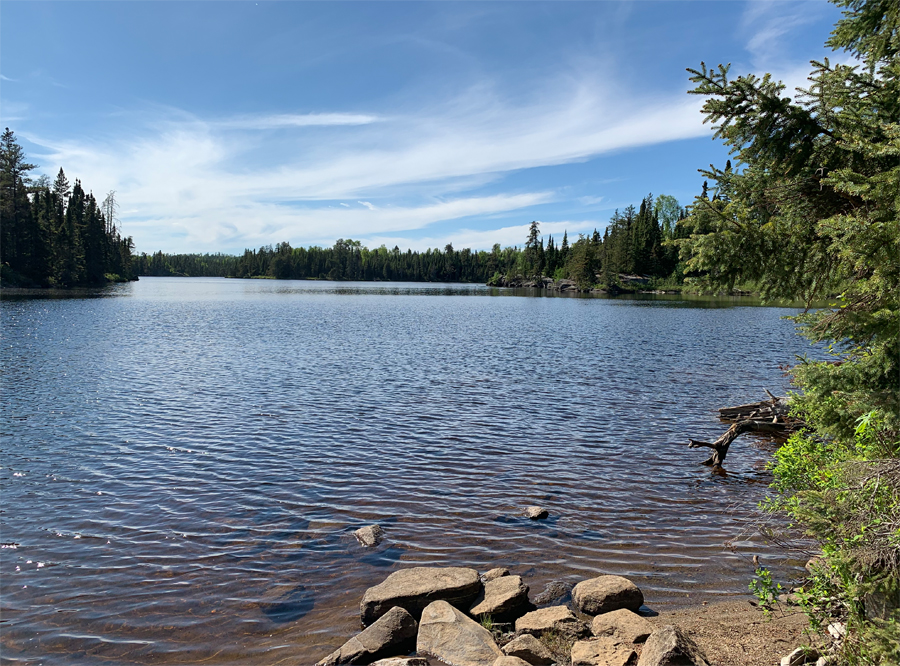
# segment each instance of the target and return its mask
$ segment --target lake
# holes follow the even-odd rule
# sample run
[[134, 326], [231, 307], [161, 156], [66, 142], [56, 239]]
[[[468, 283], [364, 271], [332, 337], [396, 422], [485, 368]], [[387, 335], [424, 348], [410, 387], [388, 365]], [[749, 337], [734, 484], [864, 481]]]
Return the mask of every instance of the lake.
[[[399, 568], [418, 565], [506, 567], [524, 576], [534, 596], [553, 580], [574, 582], [603, 573], [625, 575], [642, 587], [647, 605], [656, 610], [747, 594], [754, 553], [784, 577], [798, 564], [744, 530], [770, 480], [763, 467], [773, 447], [747, 436], [732, 445], [724, 475], [699, 465], [709, 452], [685, 447], [688, 438], [713, 440], [727, 428], [716, 417], [720, 406], [758, 400], [787, 386], [779, 366], [812, 349], [783, 317], [797, 310], [755, 306], [752, 301], [655, 296], [616, 298], [535, 295], [474, 285], [309, 282], [196, 278], [146, 278], [65, 299], [7, 299], [2, 302], [2, 547], [0, 551], [3, 663], [310, 664], [334, 649], [359, 630], [358, 604], [365, 589]], [[377, 522], [387, 533], [383, 545], [365, 550], [352, 536], [354, 529]], [[550, 519], [530, 522], [520, 511], [533, 503], [548, 508]]]

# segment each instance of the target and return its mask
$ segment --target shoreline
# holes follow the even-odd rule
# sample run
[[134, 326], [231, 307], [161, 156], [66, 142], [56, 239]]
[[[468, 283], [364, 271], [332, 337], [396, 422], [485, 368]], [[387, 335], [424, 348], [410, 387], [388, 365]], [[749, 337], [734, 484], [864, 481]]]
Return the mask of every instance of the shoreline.
[[818, 636], [810, 632], [808, 619], [799, 607], [779, 603], [767, 616], [761, 607], [752, 605], [749, 596], [742, 599], [705, 603], [660, 611], [658, 616], [647, 618], [655, 625], [673, 624], [684, 630], [704, 651], [713, 666], [769, 666], [780, 663], [781, 659], [797, 647], [806, 644], [818, 644]]

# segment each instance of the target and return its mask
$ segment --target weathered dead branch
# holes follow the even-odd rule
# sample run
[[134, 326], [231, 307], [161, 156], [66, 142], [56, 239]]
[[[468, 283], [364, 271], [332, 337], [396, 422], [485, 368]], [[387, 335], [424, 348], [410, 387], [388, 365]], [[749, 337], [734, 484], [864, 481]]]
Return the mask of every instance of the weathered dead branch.
[[787, 397], [777, 397], [767, 390], [770, 400], [729, 407], [719, 408], [720, 419], [732, 423], [730, 428], [714, 442], [708, 442], [690, 439], [688, 444], [689, 448], [711, 448], [712, 452], [710, 457], [702, 463], [708, 466], [721, 467], [731, 444], [740, 435], [748, 432], [765, 433], [781, 435], [788, 434], [803, 426], [802, 420], [789, 416], [789, 403]]

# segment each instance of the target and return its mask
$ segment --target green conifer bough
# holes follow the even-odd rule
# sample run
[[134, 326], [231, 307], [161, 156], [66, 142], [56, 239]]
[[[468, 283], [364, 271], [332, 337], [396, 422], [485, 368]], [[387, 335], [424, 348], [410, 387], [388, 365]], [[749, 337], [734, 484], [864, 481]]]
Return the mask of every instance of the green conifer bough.
[[690, 92], [708, 97], [702, 111], [736, 158], [734, 169], [711, 168], [703, 174], [714, 184], [711, 195], [698, 197], [676, 241], [687, 268], [713, 287], [731, 287], [738, 281], [756, 282], [765, 298], [803, 299], [810, 307], [798, 319], [803, 335], [828, 346], [832, 359], [823, 363], [804, 359], [792, 372], [798, 391], [793, 404], [811, 427], [781, 447], [772, 466], [775, 482], [769, 508], [785, 512], [822, 546], [826, 564], [806, 587], [806, 607], [815, 626], [836, 617], [849, 623], [851, 634], [842, 649], [841, 664], [900, 664], [900, 375], [900, 34], [900, 4], [893, 0], [835, 0], [845, 11], [826, 44], [856, 56], [858, 65], [813, 62], [808, 88], [791, 97], [770, 75], [730, 78], [727, 66], [689, 70], [696, 88]]

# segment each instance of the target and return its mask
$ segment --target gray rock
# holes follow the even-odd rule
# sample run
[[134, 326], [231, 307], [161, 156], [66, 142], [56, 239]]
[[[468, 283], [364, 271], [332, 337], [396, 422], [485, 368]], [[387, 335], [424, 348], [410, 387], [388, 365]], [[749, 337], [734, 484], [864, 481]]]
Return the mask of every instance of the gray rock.
[[620, 576], [605, 575], [579, 582], [573, 589], [572, 594], [573, 602], [579, 611], [589, 615], [596, 615], [624, 608], [636, 612], [644, 602], [643, 595], [637, 586], [629, 580]]
[[468, 609], [472, 602], [483, 589], [477, 573], [474, 569], [448, 567], [444, 568], [415, 567], [394, 572], [384, 581], [366, 591], [360, 605], [361, 620], [363, 625], [367, 626], [383, 615], [394, 606], [399, 606], [407, 610], [414, 618], [418, 618], [425, 607], [433, 601], [444, 600], [459, 607]]
[[483, 583], [487, 583], [498, 578], [511, 575], [509, 569], [505, 568], [494, 568], [481, 575], [481, 579]]
[[572, 584], [564, 581], [552, 581], [545, 586], [545, 589], [534, 598], [535, 605], [561, 605], [564, 601], [571, 593], [573, 588]]
[[777, 597], [778, 602], [788, 605], [799, 606], [800, 604], [800, 596], [795, 593], [787, 593], [785, 594], [779, 594]]
[[417, 632], [417, 622], [404, 608], [394, 607], [366, 629], [348, 641], [340, 648], [320, 661], [316, 666], [335, 666], [343, 664], [367, 664], [379, 658], [411, 651], [415, 643]]
[[487, 666], [493, 664], [498, 657], [504, 656], [488, 630], [445, 601], [439, 600], [428, 605], [422, 613], [416, 645], [417, 653], [434, 657], [453, 666]]
[[533, 611], [528, 613], [516, 620], [515, 629], [518, 634], [531, 634], [535, 636], [539, 636], [548, 631], [552, 631], [571, 636], [579, 637], [589, 633], [585, 624], [576, 618], [572, 612], [565, 606], [554, 606]]
[[498, 658], [493, 662], [492, 666], [529, 666], [528, 662], [516, 657], [512, 656], [503, 656]]
[[637, 655], [633, 649], [612, 638], [601, 638], [596, 640], [586, 641], [579, 641], [573, 644], [571, 655], [571, 666], [628, 666], [635, 663]]
[[370, 666], [430, 666], [428, 661], [426, 658], [418, 657], [396, 657], [392, 658], [384, 659], [372, 663]]
[[799, 647], [794, 650], [788, 655], [781, 659], [781, 666], [801, 666], [805, 664], [815, 664], [820, 656], [816, 649]]
[[595, 636], [610, 636], [627, 642], [634, 643], [644, 642], [654, 630], [654, 625], [646, 619], [627, 609], [621, 609], [597, 615], [594, 619], [591, 626], [592, 632]]
[[533, 520], [543, 519], [547, 518], [549, 514], [547, 510], [541, 507], [537, 506], [529, 506], [524, 509], [524, 514], [529, 518]]
[[480, 615], [503, 616], [514, 612], [527, 606], [529, 587], [524, 584], [520, 576], [503, 576], [485, 583], [484, 600], [471, 608], [470, 613], [474, 616]]
[[815, 574], [817, 570], [826, 566], [825, 558], [817, 555], [809, 559], [805, 565], [805, 569], [811, 574]]
[[368, 526], [355, 530], [354, 535], [359, 543], [365, 547], [372, 547], [378, 545], [384, 537], [384, 530], [377, 524], [375, 525]]
[[653, 632], [647, 640], [643, 647], [638, 666], [711, 666], [701, 648], [694, 641], [678, 628], [672, 625], [666, 625]]
[[530, 634], [524, 634], [509, 642], [500, 649], [507, 655], [517, 657], [534, 666], [548, 666], [556, 661], [554, 655], [546, 645]]

